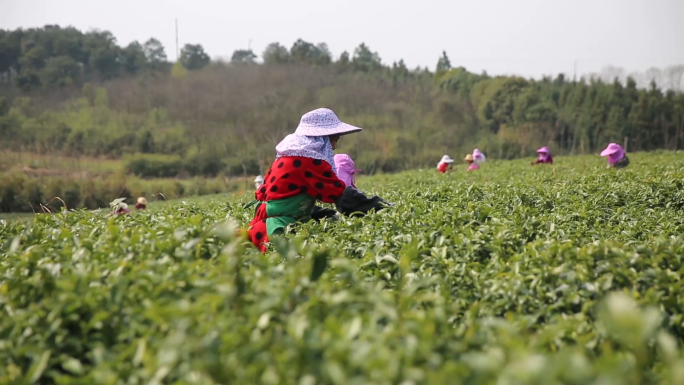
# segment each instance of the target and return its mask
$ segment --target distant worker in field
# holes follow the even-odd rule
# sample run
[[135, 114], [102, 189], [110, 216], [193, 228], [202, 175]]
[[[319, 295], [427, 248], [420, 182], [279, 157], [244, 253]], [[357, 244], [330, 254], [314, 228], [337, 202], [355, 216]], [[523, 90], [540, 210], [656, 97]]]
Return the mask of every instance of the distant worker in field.
[[380, 210], [386, 206], [375, 197], [369, 199], [344, 183], [337, 175], [334, 160], [334, 151], [341, 136], [361, 131], [360, 128], [341, 122], [331, 109], [321, 108], [303, 115], [295, 132], [287, 136], [276, 147], [276, 158], [266, 175], [264, 183], [255, 193], [256, 212], [248, 230], [249, 240], [262, 252], [266, 251], [270, 236], [284, 233], [287, 227], [291, 224], [311, 218], [316, 201], [335, 204], [339, 212], [349, 215], [354, 212], [367, 212], [373, 209]]
[[259, 175], [254, 179], [254, 182], [255, 190], [259, 189], [264, 183], [264, 179], [263, 176]]
[[468, 154], [464, 157], [464, 161], [470, 166], [467, 168], [467, 172], [474, 171], [479, 169], [479, 165], [476, 163], [474, 158], [472, 154]]
[[613, 168], [620, 169], [626, 167], [629, 163], [629, 159], [628, 159], [624, 150], [619, 144], [614, 143], [610, 143], [599, 155], [603, 157], [607, 157], [608, 163], [608, 168]]
[[125, 202], [126, 198], [119, 198], [109, 203], [112, 211], [111, 214], [119, 216], [120, 215], [130, 213], [128, 206]]
[[548, 147], [543, 147], [537, 150], [538, 155], [538, 159], [534, 162], [530, 163], [533, 165], [540, 164], [553, 164], [553, 160], [552, 156]]
[[472, 154], [474, 162], [474, 163], [479, 165], [480, 164], [485, 162], [486, 161], [486, 157], [485, 156], [480, 150], [476, 148], [473, 152]]
[[118, 217], [118, 215], [127, 214], [131, 212], [128, 208], [128, 206], [127, 204], [122, 202], [122, 203], [119, 204], [115, 211], [115, 213]]
[[449, 155], [444, 155], [440, 161], [437, 166], [438, 172], [442, 173], [446, 173], [449, 169], [454, 161]]
[[136, 210], [145, 210], [147, 206], [147, 201], [145, 197], [139, 197], [136, 202], [135, 207]]

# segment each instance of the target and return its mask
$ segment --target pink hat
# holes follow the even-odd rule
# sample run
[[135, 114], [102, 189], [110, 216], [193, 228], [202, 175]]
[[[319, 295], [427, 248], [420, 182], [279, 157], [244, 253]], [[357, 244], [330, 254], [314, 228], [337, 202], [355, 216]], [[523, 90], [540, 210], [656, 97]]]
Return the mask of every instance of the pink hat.
[[620, 145], [615, 143], [610, 143], [599, 155], [603, 157], [613, 155], [624, 151]]
[[334, 161], [338, 178], [344, 182], [346, 186], [350, 186], [356, 188], [355, 183], [355, 173], [362, 171], [355, 168], [355, 163], [349, 155], [345, 154], [336, 154], [334, 157]]
[[307, 136], [319, 137], [323, 136], [340, 135], [348, 134], [362, 130], [362, 128], [357, 127], [341, 122], [334, 112], [332, 110], [325, 108], [319, 108], [303, 115], [297, 128], [295, 134]]
[[538, 153], [542, 153], [549, 154], [550, 152], [548, 148], [548, 147], [545, 146], [541, 148], [536, 151]]
[[610, 164], [615, 164], [621, 160], [625, 155], [623, 148], [619, 144], [611, 143], [599, 154], [604, 157], [608, 157], [607, 159]]
[[474, 149], [472, 155], [476, 163], [481, 163], [485, 162], [486, 158], [484, 154], [478, 149]]

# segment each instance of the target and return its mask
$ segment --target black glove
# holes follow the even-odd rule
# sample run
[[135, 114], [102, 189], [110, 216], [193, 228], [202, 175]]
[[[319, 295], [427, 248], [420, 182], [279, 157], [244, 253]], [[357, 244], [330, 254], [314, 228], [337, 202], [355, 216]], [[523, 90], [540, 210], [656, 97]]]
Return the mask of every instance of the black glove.
[[337, 211], [333, 209], [325, 208], [318, 206], [314, 206], [313, 211], [311, 215], [311, 218], [317, 221], [327, 218], [335, 217], [337, 213]]
[[347, 216], [358, 215], [364, 215], [373, 209], [377, 212], [391, 205], [386, 202], [377, 196], [369, 198], [364, 194], [350, 186], [349, 186], [344, 189], [343, 195], [336, 201], [336, 206], [339, 212]]

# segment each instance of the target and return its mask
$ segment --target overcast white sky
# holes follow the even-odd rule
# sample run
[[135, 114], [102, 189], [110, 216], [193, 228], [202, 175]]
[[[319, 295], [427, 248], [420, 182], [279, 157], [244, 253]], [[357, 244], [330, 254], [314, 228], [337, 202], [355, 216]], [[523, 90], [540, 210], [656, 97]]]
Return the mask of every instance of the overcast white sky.
[[572, 73], [574, 60], [578, 61], [578, 73], [596, 72], [607, 65], [622, 66], [628, 71], [643, 71], [651, 67], [664, 67], [684, 63], [684, 0], [342, 0], [335, 2], [320, 0], [254, 0], [250, 1], [214, 0], [127, 0], [109, 1], [87, 0], [0, 0], [0, 29], [38, 27], [47, 24], [70, 25], [83, 30], [94, 28], [112, 31], [122, 45], [155, 37], [163, 42], [170, 60], [175, 60], [174, 18], [179, 19], [180, 43], [200, 43], [211, 56], [229, 57], [235, 49], [246, 48], [251, 40], [251, 47], [259, 56], [268, 43], [276, 41], [289, 47], [298, 37], [314, 43], [326, 42], [336, 57], [344, 50], [351, 52], [362, 41], [378, 52], [386, 64], [403, 58], [409, 67], [428, 66], [433, 69], [442, 50], [446, 50], [454, 66], [462, 65], [475, 72], [485, 70], [491, 74], [515, 74], [538, 77], [545, 74]]

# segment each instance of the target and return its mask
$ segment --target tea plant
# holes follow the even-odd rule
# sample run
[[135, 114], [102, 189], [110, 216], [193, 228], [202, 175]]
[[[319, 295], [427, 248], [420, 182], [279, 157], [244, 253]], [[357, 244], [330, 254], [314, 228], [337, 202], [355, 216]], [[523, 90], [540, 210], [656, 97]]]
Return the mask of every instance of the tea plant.
[[0, 221], [0, 383], [91, 384], [421, 384], [615, 384], [684, 383], [684, 360], [680, 348], [684, 327], [682, 289], [684, 156], [678, 153], [632, 154], [630, 167], [620, 171], [606, 170], [602, 159], [558, 158], [556, 167], [530, 167], [528, 162], [487, 162], [478, 173], [467, 174], [460, 169], [446, 176], [427, 170], [360, 179], [359, 186], [396, 204], [394, 208], [362, 218], [342, 218], [296, 225], [293, 233], [273, 240], [272, 250], [263, 255], [234, 234], [249, 223], [254, 209], [243, 209], [248, 199], [205, 198], [116, 217], [83, 211], [37, 216], [31, 221]]

